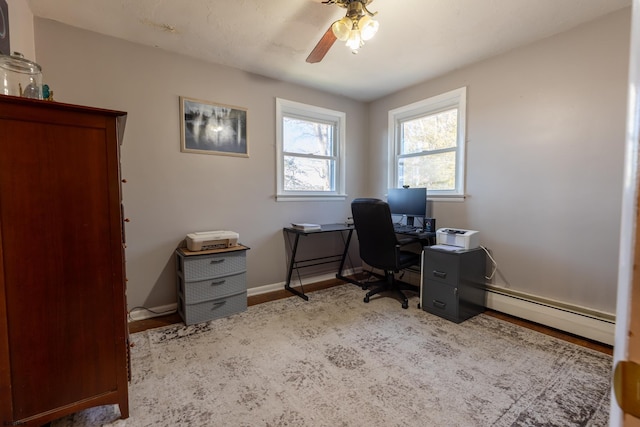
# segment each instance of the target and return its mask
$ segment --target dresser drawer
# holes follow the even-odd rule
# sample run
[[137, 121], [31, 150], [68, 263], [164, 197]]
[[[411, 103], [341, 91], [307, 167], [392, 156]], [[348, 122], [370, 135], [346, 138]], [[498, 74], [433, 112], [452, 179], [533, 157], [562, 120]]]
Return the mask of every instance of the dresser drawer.
[[458, 289], [452, 286], [434, 281], [429, 281], [425, 283], [423, 292], [421, 305], [424, 310], [437, 315], [454, 321], [458, 321], [458, 310], [459, 306], [458, 302]]
[[178, 276], [178, 293], [184, 296], [185, 303], [190, 304], [218, 298], [224, 297], [246, 291], [246, 272], [241, 273], [235, 273], [230, 275], [217, 277], [205, 280], [185, 282], [183, 278]]
[[217, 277], [234, 273], [246, 272], [246, 259], [244, 251], [239, 251], [213, 255], [192, 256], [188, 257], [178, 256], [176, 268], [183, 276], [186, 281]]
[[228, 316], [232, 314], [247, 310], [247, 291], [223, 298], [220, 298], [194, 304], [186, 304], [179, 299], [179, 310], [180, 314], [184, 320], [186, 325], [194, 324], [224, 317]]

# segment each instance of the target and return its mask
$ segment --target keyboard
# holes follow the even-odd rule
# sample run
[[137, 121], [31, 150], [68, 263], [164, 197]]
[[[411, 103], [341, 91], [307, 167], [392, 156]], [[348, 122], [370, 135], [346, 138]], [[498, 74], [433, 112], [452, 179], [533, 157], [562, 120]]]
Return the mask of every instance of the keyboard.
[[410, 226], [402, 224], [394, 224], [394, 231], [397, 233], [415, 233], [421, 231], [422, 231], [422, 229], [418, 227], [414, 226]]

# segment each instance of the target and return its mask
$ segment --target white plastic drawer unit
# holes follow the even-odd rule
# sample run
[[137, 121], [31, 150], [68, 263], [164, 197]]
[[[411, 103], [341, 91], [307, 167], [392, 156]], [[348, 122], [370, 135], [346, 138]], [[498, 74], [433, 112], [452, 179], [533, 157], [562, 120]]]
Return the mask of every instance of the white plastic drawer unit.
[[219, 249], [207, 251], [193, 252], [183, 249], [176, 250], [176, 278], [178, 301], [178, 311], [187, 325], [209, 321], [246, 310], [247, 306], [246, 267], [246, 247], [241, 246], [228, 249]]
[[246, 272], [246, 260], [245, 251], [234, 251], [236, 252], [219, 253], [199, 255], [193, 255], [178, 257], [177, 270], [182, 272], [184, 276], [187, 280], [196, 280], [216, 277], [232, 273]]

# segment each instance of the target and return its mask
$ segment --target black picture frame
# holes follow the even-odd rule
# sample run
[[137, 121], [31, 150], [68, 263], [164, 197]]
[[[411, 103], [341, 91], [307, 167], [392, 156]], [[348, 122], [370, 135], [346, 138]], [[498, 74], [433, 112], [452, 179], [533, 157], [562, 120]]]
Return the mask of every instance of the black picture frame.
[[180, 97], [181, 148], [181, 152], [193, 153], [248, 157], [247, 122], [247, 109], [240, 107], [216, 103], [192, 98]]
[[0, 54], [5, 55], [11, 55], [10, 42], [9, 15], [7, 0], [0, 0]]

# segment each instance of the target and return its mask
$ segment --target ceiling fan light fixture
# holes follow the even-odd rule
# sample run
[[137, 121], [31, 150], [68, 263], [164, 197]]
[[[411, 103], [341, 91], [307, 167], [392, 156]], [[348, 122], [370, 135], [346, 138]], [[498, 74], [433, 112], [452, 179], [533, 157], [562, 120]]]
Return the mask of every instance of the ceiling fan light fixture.
[[369, 16], [365, 15], [358, 22], [358, 28], [360, 29], [362, 40], [367, 41], [371, 39], [377, 32], [380, 24]]
[[348, 41], [351, 31], [353, 27], [353, 21], [348, 17], [346, 16], [341, 19], [336, 21], [332, 25], [332, 30], [337, 39], [341, 41]]
[[350, 48], [354, 54], [358, 53], [358, 49], [363, 46], [364, 43], [362, 39], [360, 30], [356, 28], [351, 31], [348, 39], [346, 42], [346, 46]]
[[322, 4], [334, 4], [347, 9], [347, 13], [343, 18], [333, 22], [310, 53], [306, 60], [307, 63], [316, 63], [321, 61], [336, 40], [344, 41], [346, 46], [351, 49], [352, 53], [357, 54], [359, 49], [364, 45], [364, 42], [370, 40], [376, 33], [379, 26], [378, 22], [372, 19], [378, 13], [369, 11], [366, 6], [374, 0], [323, 0]]

